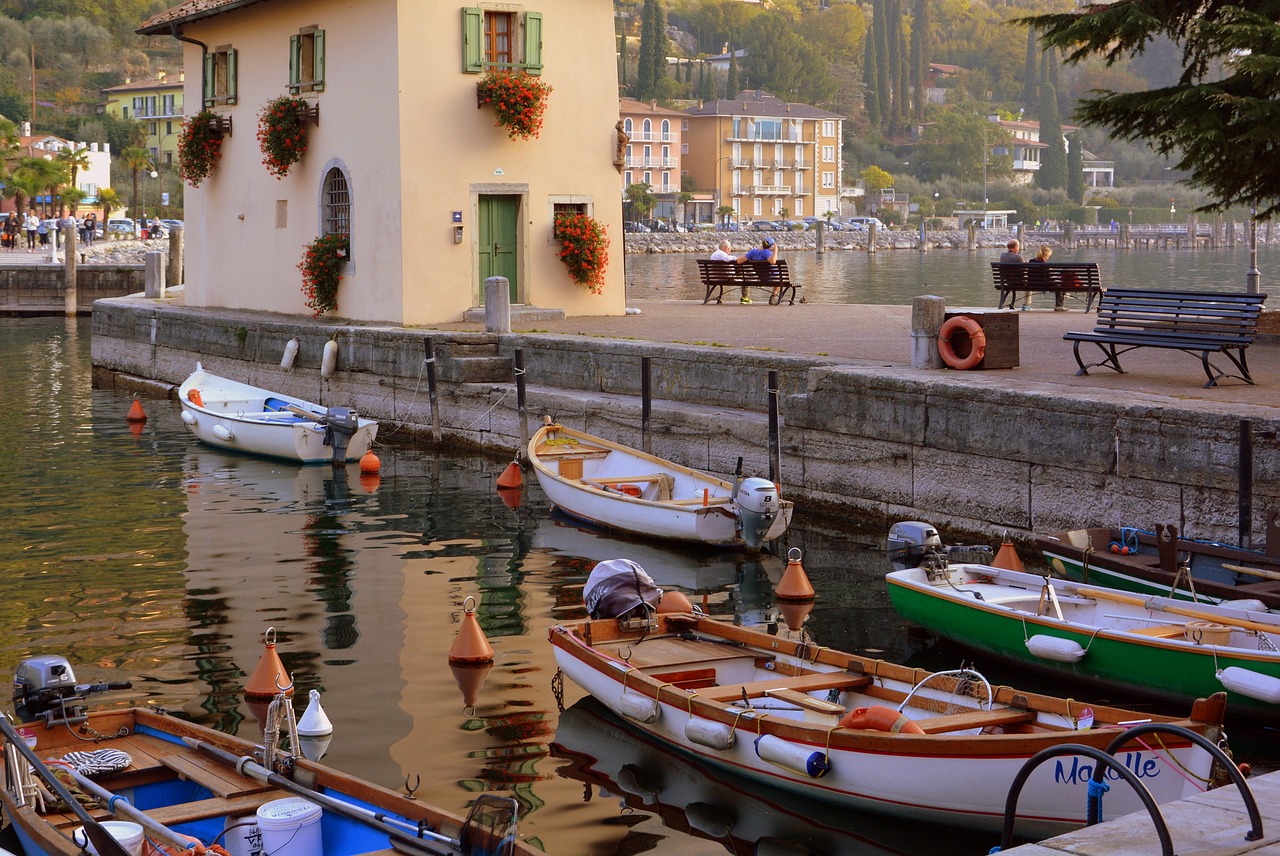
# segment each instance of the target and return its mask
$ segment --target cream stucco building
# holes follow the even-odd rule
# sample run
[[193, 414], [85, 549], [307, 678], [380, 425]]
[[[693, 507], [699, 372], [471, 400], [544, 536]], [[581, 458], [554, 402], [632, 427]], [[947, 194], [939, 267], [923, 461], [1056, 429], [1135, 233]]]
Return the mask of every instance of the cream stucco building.
[[[569, 315], [623, 314], [621, 202], [614, 159], [618, 110], [612, 7], [597, 0], [539, 0], [536, 7], [508, 2], [463, 6], [439, 0], [190, 0], [146, 21], [139, 33], [176, 36], [185, 43], [186, 80], [186, 115], [205, 107], [232, 121], [213, 175], [186, 193], [186, 304], [305, 314], [298, 263], [308, 243], [322, 233], [349, 231], [352, 253], [333, 314], [351, 319], [408, 324], [452, 322], [483, 302], [485, 276], [507, 275], [513, 303], [564, 310]], [[553, 87], [540, 137], [513, 140], [495, 123], [492, 107], [477, 108], [477, 83], [487, 68], [523, 69]], [[272, 98], [293, 93], [319, 109], [304, 158], [281, 180], [268, 173], [256, 137], [259, 112]], [[586, 212], [604, 223], [613, 246], [602, 295], [571, 280], [552, 234], [556, 211]]]

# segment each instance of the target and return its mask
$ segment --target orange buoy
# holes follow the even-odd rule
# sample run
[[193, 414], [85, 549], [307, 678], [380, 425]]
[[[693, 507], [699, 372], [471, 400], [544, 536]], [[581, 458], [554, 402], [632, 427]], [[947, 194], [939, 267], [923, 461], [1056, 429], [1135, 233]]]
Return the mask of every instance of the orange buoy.
[[372, 494], [377, 490], [380, 485], [380, 475], [376, 472], [372, 473], [361, 473], [359, 477], [359, 483], [361, 488], [365, 494]]
[[1019, 572], [1025, 571], [1024, 565], [1017, 553], [1007, 531], [1003, 535], [1003, 541], [992, 563], [992, 567]]
[[370, 450], [366, 451], [359, 461], [359, 469], [361, 474], [375, 474], [380, 472], [380, 459]]
[[469, 595], [464, 601], [464, 613], [458, 633], [448, 655], [448, 660], [451, 665], [474, 665], [494, 662], [494, 653], [475, 617], [475, 599]]
[[515, 488], [522, 487], [523, 481], [520, 467], [517, 461], [512, 461], [496, 481], [497, 488]]
[[130, 422], [128, 425], [129, 431], [135, 440], [139, 440], [141, 437], [144, 430], [144, 423], [140, 422]]
[[688, 597], [678, 590], [668, 590], [663, 593], [656, 610], [659, 613], [674, 613], [691, 614], [695, 611]]
[[522, 501], [522, 487], [510, 488], [505, 488], [499, 487], [497, 490], [498, 495], [506, 507], [513, 509], [518, 509]]
[[245, 685], [244, 692], [246, 699], [255, 700], [271, 700], [279, 693], [283, 692], [290, 697], [293, 693], [293, 683], [276, 651], [275, 640], [275, 630], [271, 626], [264, 635], [265, 649], [254, 671]]
[[126, 421], [130, 423], [143, 423], [148, 419], [140, 403], [139, 399], [135, 396], [131, 406], [126, 417]]
[[188, 400], [197, 407], [203, 407], [204, 403], [201, 395], [198, 389], [192, 387], [188, 392]]
[[779, 602], [778, 608], [784, 622], [789, 630], [794, 631], [800, 630], [814, 606], [813, 601], [807, 602]]
[[451, 670], [463, 698], [465, 708], [474, 708], [477, 703], [480, 691], [489, 673], [493, 667], [491, 663], [469, 665], [461, 664], [451, 664]]
[[777, 600], [798, 601], [809, 601], [815, 599], [815, 592], [801, 563], [801, 552], [799, 548], [792, 548], [788, 553], [788, 563], [781, 580], [775, 589], [774, 595]]
[[[986, 347], [986, 338], [984, 330], [976, 320], [968, 316], [960, 315], [949, 319], [940, 327], [938, 335], [938, 349], [943, 361], [951, 368], [961, 370], [973, 369], [981, 363], [985, 355]], [[964, 356], [960, 356], [954, 344], [966, 341], [970, 342], [968, 351]]]
[[873, 706], [864, 708], [857, 708], [847, 713], [839, 722], [839, 727], [875, 730], [889, 733], [924, 734], [924, 730], [907, 716], [892, 708], [881, 706]]

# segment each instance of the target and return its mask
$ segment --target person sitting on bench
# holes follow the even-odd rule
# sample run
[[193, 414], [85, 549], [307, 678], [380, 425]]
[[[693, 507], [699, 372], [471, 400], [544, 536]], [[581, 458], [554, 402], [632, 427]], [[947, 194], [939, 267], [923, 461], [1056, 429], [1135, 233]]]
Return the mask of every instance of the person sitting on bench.
[[[761, 247], [749, 250], [739, 262], [748, 261], [760, 261], [772, 264], [776, 263], [777, 257], [776, 241], [770, 236], [763, 239]], [[747, 295], [747, 289], [744, 285], [740, 302], [744, 304], [750, 304], [751, 300]], [[779, 289], [775, 287], [771, 297], [770, 302], [779, 295]]]

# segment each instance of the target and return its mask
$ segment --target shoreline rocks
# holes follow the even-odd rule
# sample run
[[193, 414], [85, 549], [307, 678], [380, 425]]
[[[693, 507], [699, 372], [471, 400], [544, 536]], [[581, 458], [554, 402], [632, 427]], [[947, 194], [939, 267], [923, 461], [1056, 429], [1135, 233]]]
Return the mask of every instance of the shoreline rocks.
[[[626, 233], [623, 240], [625, 252], [629, 254], [650, 253], [712, 253], [722, 238], [728, 238], [735, 252], [743, 252], [759, 244], [766, 237], [774, 237], [781, 251], [816, 250], [817, 234], [811, 231], [772, 232], [747, 230], [738, 232], [648, 233]], [[877, 236], [877, 250], [919, 250], [919, 232], [912, 230], [881, 230]], [[828, 231], [824, 244], [828, 251], [866, 251], [868, 233], [853, 231]], [[929, 231], [926, 236], [928, 249], [966, 249], [968, 245], [968, 232], [963, 230]], [[974, 237], [977, 248], [1003, 247], [1011, 236], [1007, 232], [980, 232]]]

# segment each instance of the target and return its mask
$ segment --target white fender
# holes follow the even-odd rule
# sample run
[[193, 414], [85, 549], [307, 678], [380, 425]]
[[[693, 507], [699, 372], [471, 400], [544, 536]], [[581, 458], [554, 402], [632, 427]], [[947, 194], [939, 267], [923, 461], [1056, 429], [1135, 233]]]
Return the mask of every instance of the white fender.
[[1025, 644], [1030, 653], [1040, 658], [1059, 662], [1070, 663], [1078, 662], [1085, 656], [1086, 650], [1075, 641], [1063, 638], [1037, 634], [1026, 640]]
[[692, 742], [719, 750], [726, 750], [732, 747], [735, 741], [735, 734], [733, 728], [727, 724], [692, 716], [686, 723], [684, 731], [686, 738]]
[[214, 436], [224, 441], [229, 442], [235, 439], [232, 431], [224, 425], [218, 424], [212, 427], [212, 432]]
[[183, 422], [189, 426], [193, 426], [196, 422], [196, 418], [194, 414], [184, 409], [181, 413], [181, 418]]
[[1218, 672], [1217, 677], [1226, 689], [1273, 705], [1280, 704], [1280, 679], [1259, 673], [1245, 668], [1232, 666]]
[[286, 344], [281, 361], [280, 365], [282, 369], [289, 370], [293, 367], [294, 362], [299, 349], [299, 342], [297, 338], [293, 338]]
[[755, 750], [758, 757], [790, 771], [803, 774], [815, 779], [823, 777], [830, 769], [830, 763], [826, 754], [807, 747], [797, 745], [772, 735], [763, 735], [755, 740]]
[[641, 723], [650, 723], [656, 721], [660, 714], [660, 708], [658, 702], [654, 699], [635, 692], [623, 692], [618, 698], [608, 701], [608, 706], [618, 714]]
[[336, 369], [336, 362], [338, 354], [338, 347], [336, 339], [330, 339], [324, 346], [322, 359], [321, 372], [323, 378], [328, 379], [332, 377]]

